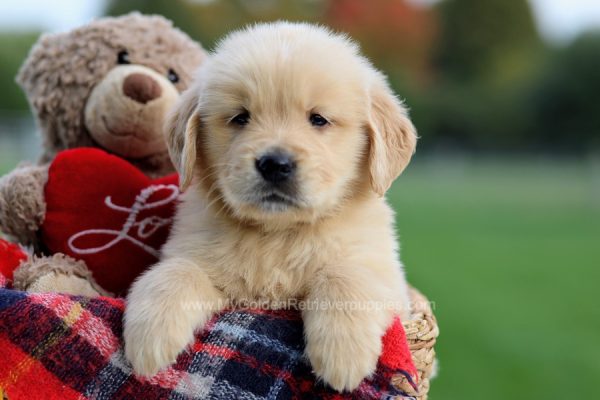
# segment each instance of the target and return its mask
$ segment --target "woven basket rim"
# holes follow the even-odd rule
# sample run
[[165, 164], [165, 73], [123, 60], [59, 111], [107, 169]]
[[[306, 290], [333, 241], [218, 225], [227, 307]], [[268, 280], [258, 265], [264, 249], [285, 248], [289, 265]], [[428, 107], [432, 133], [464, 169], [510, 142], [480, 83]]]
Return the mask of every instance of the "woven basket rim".
[[428, 394], [430, 382], [435, 373], [435, 353], [434, 346], [439, 335], [439, 328], [429, 300], [419, 291], [411, 286], [409, 294], [411, 302], [411, 319], [402, 322], [405, 330], [409, 348], [418, 374], [418, 390], [416, 391], [405, 376], [400, 374], [392, 377], [392, 384], [403, 391], [407, 394], [414, 397], [419, 400], [426, 400]]

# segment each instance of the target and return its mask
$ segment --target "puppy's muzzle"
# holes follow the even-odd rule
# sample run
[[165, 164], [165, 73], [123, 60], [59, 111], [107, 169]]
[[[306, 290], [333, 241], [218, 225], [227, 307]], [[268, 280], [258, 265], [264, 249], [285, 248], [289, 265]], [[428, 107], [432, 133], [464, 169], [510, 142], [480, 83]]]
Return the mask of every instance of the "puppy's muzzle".
[[296, 163], [290, 155], [283, 151], [279, 150], [275, 150], [257, 158], [255, 164], [256, 168], [264, 180], [269, 183], [277, 186], [285, 184], [292, 179], [296, 169]]

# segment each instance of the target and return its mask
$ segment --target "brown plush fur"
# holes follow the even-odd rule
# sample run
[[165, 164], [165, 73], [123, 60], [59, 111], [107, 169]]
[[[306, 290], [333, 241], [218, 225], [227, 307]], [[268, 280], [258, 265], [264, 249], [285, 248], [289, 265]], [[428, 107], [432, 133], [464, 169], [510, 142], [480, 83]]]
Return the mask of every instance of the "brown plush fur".
[[43, 195], [44, 184], [47, 180], [47, 167], [43, 166], [27, 165], [18, 168], [10, 174], [0, 177], [0, 231], [10, 235], [20, 243], [27, 246], [37, 246], [37, 232], [44, 218], [46, 207]]
[[[180, 92], [187, 88], [195, 71], [206, 56], [201, 46], [160, 16], [149, 16], [133, 13], [121, 17], [100, 19], [70, 32], [42, 35], [20, 69], [17, 80], [25, 92], [37, 121], [43, 141], [43, 153], [37, 166], [20, 167], [0, 179], [0, 231], [20, 243], [32, 247], [38, 255], [45, 246], [39, 239], [38, 231], [43, 222], [46, 208], [44, 193], [48, 165], [59, 151], [80, 147], [98, 147], [125, 158], [150, 177], [162, 176], [174, 171], [162, 134], [163, 119]], [[95, 286], [90, 274], [74, 273], [82, 268], [78, 261], [59, 257], [45, 260], [39, 258], [23, 264], [15, 286], [24, 289], [42, 274], [54, 269], [53, 274], [64, 277], [67, 270], [72, 270], [71, 276], [87, 279]], [[149, 76], [159, 88], [160, 97], [147, 102], [139, 102], [125, 92], [125, 80], [131, 74]], [[128, 52], [128, 66], [118, 62], [121, 51]], [[174, 70], [180, 79], [173, 84], [167, 77]], [[78, 286], [68, 284], [65, 290]]]
[[86, 265], [83, 261], [77, 260], [63, 254], [54, 254], [53, 256], [43, 257], [34, 256], [29, 259], [24, 261], [20, 267], [15, 271], [13, 285], [18, 288], [27, 288], [34, 284], [38, 283], [39, 289], [39, 279], [49, 275], [55, 278], [51, 280], [45, 279], [45, 291], [62, 291], [62, 288], [52, 282], [56, 282], [56, 277], [61, 276], [68, 277], [72, 287], [88, 288], [98, 293], [104, 295], [109, 295], [110, 293], [102, 289], [95, 281]]
[[[44, 140], [44, 151], [41, 162], [49, 162], [58, 151], [70, 148], [95, 145], [84, 123], [83, 106], [95, 85], [116, 65], [118, 52], [127, 50], [132, 64], [143, 65], [166, 76], [170, 68], [179, 74], [180, 79], [176, 86], [179, 92], [188, 87], [194, 72], [206, 55], [201, 47], [184, 33], [173, 27], [171, 22], [160, 16], [146, 16], [136, 13], [121, 17], [99, 19], [87, 25], [69, 32], [43, 35], [32, 49], [16, 79], [25, 92], [38, 121]], [[143, 169], [154, 170], [163, 168], [169, 157], [163, 154], [151, 159], [134, 161]]]

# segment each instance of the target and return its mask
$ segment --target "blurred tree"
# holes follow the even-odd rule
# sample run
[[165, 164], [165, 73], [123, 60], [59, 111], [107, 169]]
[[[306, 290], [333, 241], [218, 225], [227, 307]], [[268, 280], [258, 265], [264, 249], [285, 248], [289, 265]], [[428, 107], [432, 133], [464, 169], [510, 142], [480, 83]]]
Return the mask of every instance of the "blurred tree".
[[437, 20], [435, 11], [430, 8], [418, 7], [403, 0], [330, 0], [324, 20], [326, 24], [348, 33], [359, 42], [368, 56], [376, 61], [377, 66], [385, 70], [391, 77], [394, 84], [400, 89], [407, 89], [414, 86], [416, 91], [429, 81], [432, 50], [436, 39], [437, 27]]
[[541, 41], [535, 25], [531, 9], [527, 0], [445, 0], [438, 4], [441, 23], [441, 32], [436, 59], [439, 70], [444, 78], [460, 81], [467, 81], [475, 79], [495, 79], [510, 80], [522, 70], [526, 69], [532, 50], [540, 47]]
[[160, 14], [174, 21], [175, 25], [203, 44], [206, 48], [210, 48], [227, 33], [231, 31], [252, 23], [282, 20], [318, 22], [324, 11], [324, 2], [312, 0], [182, 0], [172, 0], [168, 2], [161, 0], [134, 0], [128, 1], [110, 0], [107, 9], [107, 15], [118, 15], [135, 10], [145, 13], [153, 13]]
[[600, 151], [600, 30], [582, 36], [566, 48], [557, 50], [551, 55], [545, 69], [536, 83], [528, 100], [533, 105], [535, 129], [531, 133], [535, 141], [542, 150], [567, 151]]
[[425, 92], [417, 93], [417, 99], [422, 109], [415, 113], [416, 125], [421, 127], [422, 147], [437, 147], [499, 152], [510, 150], [527, 150], [531, 142], [531, 136], [527, 130], [531, 127], [532, 105], [526, 102], [527, 94], [539, 69], [546, 49], [536, 29], [528, 0], [444, 0], [435, 7], [439, 10], [440, 32], [434, 58], [434, 83]]
[[186, 1], [178, 0], [165, 1], [163, 0], [130, 0], [126, 1], [110, 0], [107, 3], [105, 14], [111, 16], [118, 16], [133, 11], [138, 11], [145, 14], [157, 14], [162, 15], [174, 21], [175, 25], [179, 27], [191, 35], [196, 32], [194, 31], [195, 23], [194, 19], [190, 16]]
[[26, 57], [30, 48], [38, 38], [39, 33], [31, 32], [23, 33], [4, 33], [0, 34], [0, 86], [3, 90], [0, 99], [0, 112], [5, 113], [26, 113], [28, 108], [27, 102], [23, 93], [16, 83], [15, 78], [19, 68]]

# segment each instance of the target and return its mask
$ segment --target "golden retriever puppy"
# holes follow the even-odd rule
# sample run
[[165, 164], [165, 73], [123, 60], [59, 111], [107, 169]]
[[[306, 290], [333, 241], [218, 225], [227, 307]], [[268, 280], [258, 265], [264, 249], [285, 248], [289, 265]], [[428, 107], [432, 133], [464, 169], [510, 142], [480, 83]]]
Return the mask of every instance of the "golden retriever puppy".
[[305, 329], [306, 353], [317, 376], [339, 391], [351, 390], [375, 370], [382, 346], [381, 338], [396, 313], [407, 318], [408, 295], [394, 230], [394, 214], [382, 196], [408, 163], [416, 145], [415, 130], [401, 102], [392, 94], [384, 76], [359, 54], [359, 48], [347, 38], [314, 25], [282, 22], [255, 26], [230, 34], [202, 66], [195, 85], [184, 93], [167, 127], [171, 156], [180, 173], [181, 187], [185, 190], [170, 237], [163, 250], [162, 260], [137, 280], [130, 291], [124, 319], [125, 354], [138, 374], [149, 376], [172, 363], [214, 313], [235, 302], [300, 300]]

